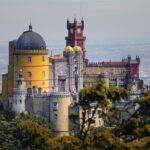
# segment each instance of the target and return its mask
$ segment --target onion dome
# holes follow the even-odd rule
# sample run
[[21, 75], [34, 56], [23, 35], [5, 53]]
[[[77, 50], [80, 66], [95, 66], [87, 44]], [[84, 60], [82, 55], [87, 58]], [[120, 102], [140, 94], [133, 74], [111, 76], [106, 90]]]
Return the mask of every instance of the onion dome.
[[46, 49], [46, 44], [43, 38], [40, 34], [37, 33], [32, 31], [32, 26], [30, 23], [29, 28], [29, 30], [22, 33], [22, 35], [18, 38], [16, 48], [22, 50], [39, 50]]
[[65, 46], [65, 52], [74, 52], [74, 50], [71, 46], [67, 46], [66, 48]]
[[82, 52], [82, 51], [81, 47], [77, 46], [73, 46], [75, 47], [73, 48], [75, 52]]

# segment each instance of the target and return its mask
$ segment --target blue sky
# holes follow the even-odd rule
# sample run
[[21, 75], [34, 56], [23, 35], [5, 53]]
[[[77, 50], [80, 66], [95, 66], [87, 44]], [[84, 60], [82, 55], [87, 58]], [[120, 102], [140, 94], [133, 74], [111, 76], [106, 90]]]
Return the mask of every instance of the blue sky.
[[85, 34], [87, 37], [87, 43], [97, 43], [101, 44], [105, 43], [124, 42], [149, 42], [150, 36], [150, 8], [150, 0], [0, 0], [0, 42], [7, 42], [18, 37], [23, 31], [27, 29], [30, 21], [32, 22], [34, 30], [42, 34], [46, 41], [47, 45], [58, 44], [56, 43], [65, 44], [64, 37], [66, 34], [66, 30], [65, 25], [67, 17], [71, 19], [76, 15], [79, 20], [82, 16], [85, 20], [86, 26], [85, 30]]

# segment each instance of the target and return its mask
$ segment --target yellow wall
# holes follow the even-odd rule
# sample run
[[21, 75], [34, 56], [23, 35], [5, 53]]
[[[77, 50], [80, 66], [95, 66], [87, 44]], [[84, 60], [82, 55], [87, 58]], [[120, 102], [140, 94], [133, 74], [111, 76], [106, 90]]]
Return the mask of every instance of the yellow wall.
[[[48, 92], [51, 90], [51, 86], [52, 86], [50, 78], [51, 76], [50, 72], [51, 66], [51, 62], [49, 62], [48, 51], [47, 49], [43, 50], [15, 50], [15, 41], [11, 41], [9, 44], [9, 56], [8, 73], [4, 75], [3, 74], [2, 85], [2, 98], [3, 96], [6, 100], [11, 95], [14, 88], [16, 88], [17, 82], [16, 83], [17, 78], [17, 74], [22, 74], [23, 77], [25, 82], [26, 82], [26, 87], [29, 88], [35, 86], [42, 89], [43, 92]], [[29, 76], [29, 72], [31, 72], [32, 76], [30, 78]], [[29, 62], [29, 58], [27, 57], [31, 57], [31, 62]], [[43, 74], [45, 71], [45, 77], [44, 74]], [[44, 56], [44, 61], [43, 59]]]
[[[36, 52], [30, 53], [29, 54], [26, 52], [24, 53], [25, 49], [24, 51], [15, 54], [14, 59], [15, 64], [14, 67], [14, 79], [16, 82], [17, 74], [22, 74], [23, 78], [26, 83], [27, 88], [35, 86], [37, 87], [41, 87], [43, 92], [49, 92], [50, 88], [49, 86], [50, 80], [49, 60], [48, 55], [48, 51], [45, 53], [40, 53]], [[31, 77], [29, 77], [29, 72], [31, 72]], [[31, 62], [29, 61], [29, 57], [31, 57]], [[45, 77], [43, 73], [43, 72], [45, 72]], [[43, 58], [44, 56], [44, 60], [43, 62]], [[16, 88], [16, 83], [15, 86]], [[27, 49], [26, 51], [28, 51]], [[18, 58], [18, 62], [17, 60]], [[16, 56], [17, 55], [19, 56]]]

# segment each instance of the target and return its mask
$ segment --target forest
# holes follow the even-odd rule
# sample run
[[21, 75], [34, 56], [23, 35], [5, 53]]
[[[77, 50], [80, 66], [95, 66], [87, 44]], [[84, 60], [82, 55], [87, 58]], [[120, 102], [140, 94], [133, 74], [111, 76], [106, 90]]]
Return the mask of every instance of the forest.
[[[79, 100], [78, 105], [80, 105], [82, 109], [82, 115], [81, 128], [79, 134], [61, 137], [57, 137], [51, 128], [51, 125], [45, 118], [31, 114], [23, 114], [17, 115], [13, 112], [5, 109], [0, 105], [0, 150], [64, 150], [100, 150], [145, 150], [150, 149], [150, 92], [145, 93], [143, 98], [138, 98], [133, 102], [140, 107], [125, 121], [120, 119], [120, 111], [112, 104], [120, 100], [120, 98], [124, 98], [128, 95], [126, 90], [114, 87], [107, 89], [101, 84], [99, 84], [92, 87], [86, 88], [80, 91], [79, 96]], [[92, 127], [94, 114], [100, 105], [105, 111], [102, 112], [100, 117], [104, 120], [104, 125], [100, 127], [96, 128]], [[90, 118], [85, 117], [91, 108], [89, 103], [96, 102], [95, 104], [93, 113]], [[76, 119], [76, 116], [70, 116], [70, 119]]]

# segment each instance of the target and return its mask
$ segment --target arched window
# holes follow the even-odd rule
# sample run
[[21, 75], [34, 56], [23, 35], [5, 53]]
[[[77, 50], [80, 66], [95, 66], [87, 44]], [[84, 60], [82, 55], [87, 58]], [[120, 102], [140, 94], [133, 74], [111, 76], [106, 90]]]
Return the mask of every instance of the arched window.
[[32, 61], [32, 57], [30, 56], [28, 56], [28, 62], [31, 63]]
[[44, 63], [45, 59], [45, 56], [42, 56], [42, 60]]
[[16, 64], [20, 63], [19, 62], [19, 57], [20, 56], [16, 55]]
[[16, 73], [16, 79], [20, 78], [19, 77], [19, 73], [17, 71]]
[[58, 116], [55, 112], [54, 115], [55, 116], [53, 116], [56, 121], [58, 117]]
[[28, 77], [32, 77], [32, 73], [30, 72], [28, 72]]

